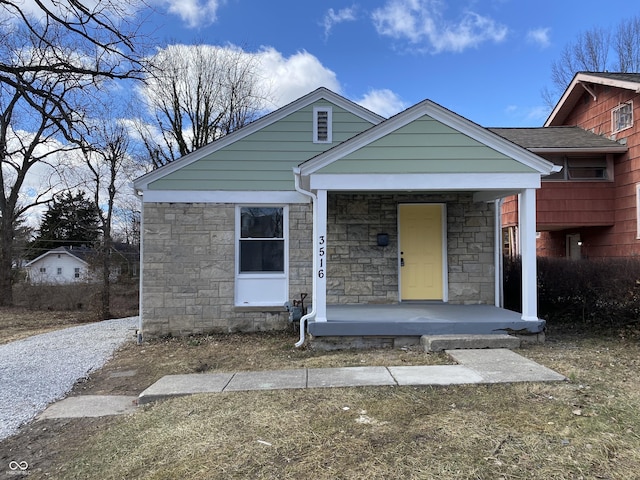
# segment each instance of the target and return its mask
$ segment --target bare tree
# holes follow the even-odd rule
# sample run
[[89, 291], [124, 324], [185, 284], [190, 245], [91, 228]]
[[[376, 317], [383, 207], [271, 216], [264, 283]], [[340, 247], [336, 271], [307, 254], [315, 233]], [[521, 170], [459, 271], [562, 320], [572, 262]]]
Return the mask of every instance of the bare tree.
[[595, 27], [579, 34], [576, 40], [566, 44], [559, 58], [551, 64], [551, 79], [552, 87], [543, 89], [542, 94], [545, 103], [550, 107], [554, 106], [558, 98], [567, 87], [576, 73], [581, 71], [600, 72], [611, 70], [624, 73], [640, 72], [640, 17], [636, 16], [622, 21], [614, 29], [607, 29]]
[[[81, 0], [48, 1], [36, 0], [29, 2], [0, 0], [0, 215], [2, 224], [0, 228], [0, 306], [13, 304], [11, 273], [16, 220], [29, 209], [48, 201], [55, 192], [58, 168], [66, 153], [74, 149], [73, 144], [84, 127], [84, 110], [108, 81], [141, 77], [142, 65], [136, 49], [139, 36], [132, 20], [136, 17], [133, 6], [137, 1], [107, 0], [87, 3]], [[35, 194], [25, 200], [24, 193], [28, 175], [45, 166], [53, 167], [43, 176]]]
[[620, 72], [640, 72], [640, 16], [621, 21], [617, 30], [614, 35], [614, 50], [616, 54], [617, 60], [616, 70]]
[[149, 118], [138, 119], [137, 128], [148, 155], [156, 168], [170, 162], [235, 130], [253, 120], [264, 107], [268, 92], [261, 90], [258, 74], [257, 57], [248, 54], [236, 47], [220, 47], [208, 45], [172, 45], [160, 51], [149, 60], [151, 73], [142, 92], [142, 97], [147, 106]]
[[[13, 254], [14, 236], [18, 218], [33, 207], [48, 202], [60, 186], [59, 168], [66, 160], [67, 154], [77, 148], [63, 141], [62, 125], [66, 116], [76, 121], [80, 120], [82, 107], [77, 101], [76, 93], [83, 88], [86, 81], [81, 76], [70, 79], [67, 75], [62, 76], [45, 71], [27, 69], [15, 75], [16, 83], [0, 82], [0, 216], [2, 222], [0, 244], [0, 305], [12, 305], [11, 271]], [[37, 65], [44, 62], [47, 52], [37, 48], [37, 37], [23, 30], [16, 30], [0, 45], [0, 58], [13, 57], [16, 62], [26, 65]], [[28, 174], [34, 171], [37, 165], [41, 176], [37, 191], [27, 198], [24, 194]], [[15, 88], [15, 83], [29, 86], [29, 88]]]
[[90, 178], [88, 182], [93, 193], [95, 203], [100, 206], [100, 216], [102, 235], [99, 257], [101, 261], [102, 283], [101, 306], [100, 316], [104, 319], [111, 318], [110, 301], [112, 266], [113, 236], [113, 225], [116, 200], [119, 191], [126, 190], [123, 186], [131, 176], [133, 163], [129, 154], [130, 142], [128, 131], [123, 124], [118, 122], [118, 116], [114, 114], [113, 109], [108, 106], [103, 110], [99, 119], [94, 119], [93, 124], [84, 138], [83, 154]]

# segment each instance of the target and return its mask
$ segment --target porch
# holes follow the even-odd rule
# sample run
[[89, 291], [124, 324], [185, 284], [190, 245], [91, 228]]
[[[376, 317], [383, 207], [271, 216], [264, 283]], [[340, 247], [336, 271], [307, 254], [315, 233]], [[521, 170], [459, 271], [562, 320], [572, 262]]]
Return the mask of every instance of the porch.
[[543, 333], [546, 321], [542, 320], [522, 320], [522, 314], [490, 305], [454, 305], [437, 302], [404, 302], [395, 304], [326, 305], [327, 321], [311, 321], [308, 325], [308, 331], [314, 337], [416, 337], [417, 342], [422, 335], [460, 334], [464, 335], [516, 333], [520, 335], [535, 335]]

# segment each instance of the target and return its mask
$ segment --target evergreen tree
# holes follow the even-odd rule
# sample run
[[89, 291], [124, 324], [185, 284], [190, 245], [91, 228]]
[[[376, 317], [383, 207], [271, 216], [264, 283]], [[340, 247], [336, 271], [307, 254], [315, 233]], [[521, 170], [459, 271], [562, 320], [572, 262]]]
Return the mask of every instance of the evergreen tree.
[[100, 211], [96, 203], [87, 198], [85, 191], [81, 191], [76, 194], [66, 192], [54, 198], [48, 209], [43, 216], [40, 228], [31, 248], [31, 257], [34, 258], [51, 249], [63, 246], [81, 247], [82, 246], [91, 247], [100, 239]]

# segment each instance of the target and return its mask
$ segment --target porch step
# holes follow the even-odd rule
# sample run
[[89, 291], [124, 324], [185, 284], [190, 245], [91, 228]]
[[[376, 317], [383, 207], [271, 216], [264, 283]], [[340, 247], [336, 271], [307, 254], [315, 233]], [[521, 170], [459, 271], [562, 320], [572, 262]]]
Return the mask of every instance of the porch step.
[[519, 348], [521, 341], [518, 337], [504, 334], [473, 334], [471, 335], [422, 335], [420, 341], [421, 345], [423, 345], [426, 352], [439, 352], [444, 350], [465, 349], [503, 348], [510, 349]]

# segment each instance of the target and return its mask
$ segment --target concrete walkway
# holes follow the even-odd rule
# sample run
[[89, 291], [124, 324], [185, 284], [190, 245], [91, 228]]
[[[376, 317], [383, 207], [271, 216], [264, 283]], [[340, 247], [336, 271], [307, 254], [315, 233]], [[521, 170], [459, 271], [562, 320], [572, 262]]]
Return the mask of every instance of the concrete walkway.
[[258, 390], [377, 386], [487, 384], [521, 382], [554, 382], [567, 380], [564, 376], [506, 349], [447, 350], [447, 352], [458, 365], [418, 366], [361, 367], [331, 368], [206, 374], [169, 375], [162, 378], [141, 393], [138, 398], [126, 397], [82, 396], [68, 398], [49, 407], [39, 418], [61, 418], [106, 415], [133, 412], [136, 404], [141, 405], [174, 397], [203, 393], [216, 393]]

